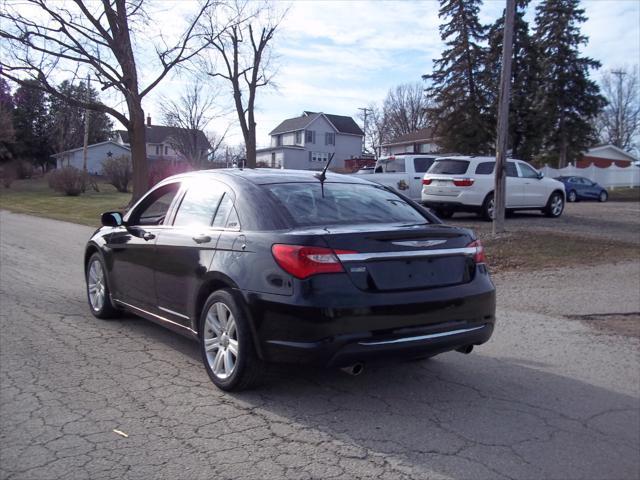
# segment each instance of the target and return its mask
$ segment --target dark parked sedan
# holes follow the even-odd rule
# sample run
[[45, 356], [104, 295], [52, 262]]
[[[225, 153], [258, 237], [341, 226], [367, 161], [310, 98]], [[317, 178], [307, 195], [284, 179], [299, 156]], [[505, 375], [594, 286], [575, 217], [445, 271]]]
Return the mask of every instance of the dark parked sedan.
[[601, 202], [606, 202], [608, 199], [608, 193], [606, 189], [597, 183], [593, 182], [587, 178], [578, 176], [563, 176], [555, 178], [565, 184], [566, 197], [568, 202], [575, 202], [579, 200], [597, 200]]
[[455, 349], [468, 353], [474, 345], [485, 343], [494, 331], [495, 291], [486, 266], [483, 248], [470, 230], [444, 225], [422, 207], [384, 187], [356, 177], [328, 174], [324, 182], [311, 172], [239, 169], [196, 172], [168, 178], [149, 191], [125, 216], [112, 211], [102, 216], [103, 225], [87, 243], [85, 259], [88, 300], [93, 315], [108, 319], [124, 309], [199, 340], [204, 366], [213, 382], [224, 390], [236, 390], [249, 386], [260, 377], [266, 362], [310, 363], [361, 370], [362, 362], [396, 356], [424, 357]]

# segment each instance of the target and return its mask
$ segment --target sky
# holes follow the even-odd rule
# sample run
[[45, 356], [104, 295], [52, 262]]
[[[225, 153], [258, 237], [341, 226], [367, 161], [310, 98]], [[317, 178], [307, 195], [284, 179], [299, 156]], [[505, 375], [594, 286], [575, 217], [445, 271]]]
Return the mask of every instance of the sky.
[[[268, 133], [284, 119], [299, 116], [305, 110], [357, 117], [360, 108], [382, 101], [389, 89], [403, 83], [421, 82], [421, 76], [431, 71], [432, 61], [440, 56], [443, 46], [439, 36], [438, 0], [399, 0], [393, 1], [371, 0], [295, 0], [275, 3], [280, 12], [289, 9], [273, 41], [275, 86], [259, 89], [256, 114], [258, 147], [269, 144]], [[590, 38], [582, 53], [602, 62], [602, 69], [591, 74], [597, 81], [604, 70], [625, 66], [632, 67], [640, 64], [640, 0], [583, 0], [582, 5], [589, 20], [582, 27], [582, 33]], [[179, 35], [184, 26], [184, 19], [194, 14], [198, 3], [194, 0], [158, 0], [147, 4], [153, 6], [149, 19], [135, 34], [147, 51], [137, 57], [142, 85], [151, 76], [152, 44], [161, 34], [169, 38]], [[242, 142], [228, 85], [207, 78], [205, 86], [209, 92], [216, 93], [222, 116], [209, 125], [212, 130], [223, 131], [231, 125], [227, 139], [227, 144], [236, 145]], [[143, 109], [151, 115], [154, 124], [161, 123], [161, 106], [164, 101], [177, 99], [190, 80], [186, 74], [177, 74], [165, 79], [143, 102]], [[484, 24], [493, 23], [502, 13], [506, 0], [485, 0], [480, 12], [480, 21]], [[101, 95], [105, 102], [124, 110], [124, 104], [105, 92]], [[531, 0], [526, 16], [532, 26], [536, 6], [541, 0]], [[33, 19], [40, 13], [32, 7], [22, 11]], [[58, 5], [69, 4], [69, 0], [58, 0]], [[64, 74], [58, 72], [61, 81]]]
[[[439, 35], [438, 1], [401, 1], [385, 2], [374, 0], [370, 1], [293, 1], [273, 45], [278, 69], [275, 79], [278, 88], [261, 90], [258, 95], [257, 128], [257, 145], [267, 146], [269, 141], [268, 132], [284, 119], [297, 116], [305, 110], [355, 116], [360, 108], [382, 100], [390, 88], [402, 83], [421, 81], [421, 75], [430, 72], [433, 59], [438, 58], [443, 48]], [[584, 0], [582, 4], [589, 19], [582, 27], [582, 32], [589, 37], [589, 42], [583, 53], [600, 61], [603, 69], [591, 74], [597, 80], [603, 70], [640, 63], [640, 0]], [[480, 12], [480, 21], [486, 24], [491, 23], [502, 14], [505, 2], [501, 0], [486, 0]], [[241, 134], [235, 129], [228, 138], [230, 144], [241, 142]], [[537, 1], [529, 6], [527, 17], [532, 25]]]

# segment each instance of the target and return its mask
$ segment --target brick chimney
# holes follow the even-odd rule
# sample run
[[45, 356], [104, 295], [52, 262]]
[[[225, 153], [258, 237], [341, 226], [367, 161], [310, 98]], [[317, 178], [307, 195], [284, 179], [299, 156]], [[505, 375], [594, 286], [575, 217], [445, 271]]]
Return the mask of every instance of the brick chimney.
[[149, 115], [147, 115], [147, 126], [151, 126], [151, 116]]

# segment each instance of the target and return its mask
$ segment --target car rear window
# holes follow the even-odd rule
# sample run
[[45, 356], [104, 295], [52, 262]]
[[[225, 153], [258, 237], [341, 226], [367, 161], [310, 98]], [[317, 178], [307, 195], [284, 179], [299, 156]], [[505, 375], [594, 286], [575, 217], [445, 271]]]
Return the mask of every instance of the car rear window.
[[495, 163], [496, 162], [482, 162], [477, 165], [476, 169], [475, 174], [486, 174], [488, 175], [493, 174]]
[[415, 158], [414, 161], [414, 168], [415, 172], [419, 173], [423, 173], [427, 172], [434, 162], [435, 159], [431, 158]]
[[437, 160], [430, 169], [428, 173], [433, 174], [447, 174], [456, 175], [465, 174], [468, 168], [470, 161], [445, 159], [446, 160]]
[[270, 184], [264, 186], [275, 198], [280, 207], [286, 212], [295, 226], [321, 226], [341, 224], [403, 223], [418, 224], [428, 223], [427, 218], [396, 194], [376, 185], [330, 183], [324, 183], [324, 197], [322, 193], [320, 182], [315, 183], [292, 183]]

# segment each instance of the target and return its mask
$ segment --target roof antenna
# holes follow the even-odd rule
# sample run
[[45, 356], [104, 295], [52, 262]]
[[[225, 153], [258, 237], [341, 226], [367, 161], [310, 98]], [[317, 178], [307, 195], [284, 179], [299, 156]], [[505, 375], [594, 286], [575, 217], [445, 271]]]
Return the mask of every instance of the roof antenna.
[[321, 186], [322, 198], [324, 198], [324, 182], [326, 179], [326, 173], [328, 169], [335, 154], [336, 153], [331, 153], [326, 165], [322, 171], [321, 173], [317, 173], [313, 176], [320, 180]]

